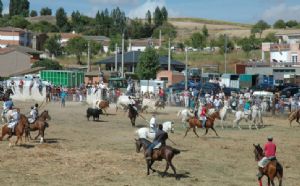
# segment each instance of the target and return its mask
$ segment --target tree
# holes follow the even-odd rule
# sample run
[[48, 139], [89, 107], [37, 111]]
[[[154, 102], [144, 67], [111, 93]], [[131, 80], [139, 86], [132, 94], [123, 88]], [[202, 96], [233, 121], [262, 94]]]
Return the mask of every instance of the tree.
[[168, 20], [168, 12], [166, 8], [164, 7], [166, 6], [162, 7], [161, 12], [163, 21], [167, 22]]
[[265, 21], [261, 20], [259, 21], [252, 27], [251, 32], [253, 34], [259, 33], [260, 35], [260, 39], [261, 37], [261, 36], [264, 30], [269, 29], [267, 28], [271, 28], [270, 27]]
[[149, 25], [151, 25], [152, 21], [152, 18], [150, 10], [148, 10], [146, 14], [146, 19]]
[[253, 34], [249, 37], [250, 38], [246, 37], [240, 40], [238, 44], [242, 46], [242, 50], [248, 55], [249, 55], [249, 53], [253, 50], [259, 49], [261, 45], [261, 40], [256, 38], [254, 34]]
[[57, 26], [60, 30], [66, 32], [64, 31], [69, 31], [70, 27], [68, 21], [67, 15], [64, 9], [65, 8], [59, 7], [61, 8], [57, 9], [56, 14], [56, 24]]
[[199, 48], [203, 49], [201, 48], [205, 47], [205, 39], [204, 35], [203, 35], [199, 32], [195, 33], [193, 33], [190, 39], [191, 40], [191, 44], [193, 48]]
[[140, 79], [148, 79], [146, 80], [155, 79], [156, 77], [157, 71], [158, 71], [160, 67], [159, 60], [159, 56], [154, 48], [150, 47], [147, 47], [144, 52], [140, 54], [138, 66], [137, 64], [137, 74]]
[[264, 38], [264, 42], [269, 42], [276, 43], [278, 40], [276, 36], [275, 37], [275, 33], [268, 33], [266, 37]]
[[164, 22], [163, 25], [160, 26], [154, 29], [153, 33], [153, 37], [155, 38], [159, 38], [159, 33], [161, 29], [162, 36], [166, 37], [164, 38], [169, 38], [173, 39], [176, 38], [177, 32], [175, 27], [171, 24], [167, 22]]
[[298, 24], [299, 23], [295, 20], [290, 20], [286, 22], [286, 26], [290, 28], [296, 27]]
[[202, 29], [202, 33], [205, 38], [206, 39], [207, 39], [209, 35], [208, 30], [205, 24]]
[[103, 47], [101, 43], [93, 41], [90, 41], [90, 51], [92, 55], [96, 55], [100, 53], [99, 52], [103, 50]]
[[61, 52], [61, 45], [60, 40], [61, 42], [61, 37], [62, 36], [54, 34], [56, 35], [54, 35], [50, 37], [46, 40], [44, 45], [45, 49], [47, 49], [49, 52], [51, 57], [56, 56], [58, 56]]
[[52, 10], [50, 8], [46, 7], [45, 7], [40, 10], [40, 14], [41, 16], [52, 15]]
[[154, 23], [155, 27], [161, 26], [163, 22], [163, 16], [160, 9], [158, 8], [160, 7], [156, 7], [154, 14], [153, 18], [154, 16]]
[[286, 24], [285, 24], [284, 20], [280, 19], [281, 20], [277, 20], [273, 25], [273, 28], [280, 29], [285, 29], [286, 28]]
[[28, 29], [34, 31], [44, 33], [55, 32], [59, 32], [59, 29], [54, 25], [47, 21], [40, 21], [36, 23], [34, 23], [28, 26]]
[[33, 64], [31, 67], [31, 68], [40, 67], [45, 67], [45, 70], [61, 70], [62, 68], [62, 67], [59, 63], [59, 62], [48, 59], [43, 59], [38, 61], [37, 61], [34, 63]]
[[0, 17], [2, 17], [3, 5], [2, 1], [0, 0]]
[[87, 46], [87, 42], [84, 38], [80, 37], [76, 37], [71, 39], [67, 42], [67, 44], [66, 49], [68, 53], [73, 54], [76, 56], [77, 60], [77, 62], [78, 64], [82, 64], [81, 59], [82, 54], [85, 50], [86, 52]]
[[[225, 51], [225, 47], [227, 52], [231, 52], [234, 48], [234, 43], [230, 40], [231, 39], [227, 37], [229, 36], [224, 35], [220, 35], [216, 41], [215, 40], [215, 45], [219, 47], [220, 48], [220, 52], [222, 55]], [[225, 46], [227, 43], [227, 47]]]
[[[118, 47], [121, 48], [122, 46], [122, 36], [119, 34], [112, 36], [109, 44], [109, 51], [115, 51], [115, 45], [117, 42]], [[124, 51], [126, 51], [128, 46], [128, 43], [125, 39], [124, 46]]]
[[25, 19], [25, 18], [21, 16], [16, 15], [14, 16], [10, 19], [9, 24], [10, 26], [24, 29], [25, 28], [29, 26], [30, 24], [30, 22]]
[[30, 15], [30, 17], [36, 17], [38, 15], [36, 10], [31, 10]]
[[27, 17], [29, 16], [29, 12], [30, 4], [28, 0], [10, 0], [9, 7], [9, 14], [11, 17], [15, 15], [24, 16], [22, 17]]

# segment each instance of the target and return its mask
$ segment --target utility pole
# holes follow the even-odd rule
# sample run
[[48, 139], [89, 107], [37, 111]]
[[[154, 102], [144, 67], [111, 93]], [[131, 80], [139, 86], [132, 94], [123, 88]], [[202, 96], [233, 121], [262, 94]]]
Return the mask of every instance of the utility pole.
[[159, 47], [161, 47], [161, 29], [159, 32]]
[[224, 55], [225, 59], [225, 67], [224, 70], [226, 75], [227, 71], [227, 37], [225, 33], [224, 37], [225, 35], [225, 41], [224, 50], [224, 54], [225, 56]]
[[87, 66], [88, 64], [87, 68], [87, 72], [90, 72], [91, 71], [90, 58], [90, 41], [88, 41], [88, 59]]
[[168, 55], [168, 71], [172, 70], [171, 69], [171, 48], [170, 39], [169, 37], [169, 42]]
[[118, 52], [118, 46], [116, 42], [115, 47], [115, 72], [119, 71], [118, 70], [117, 58]]
[[185, 51], [185, 88], [187, 91], [188, 85], [187, 83], [188, 79], [188, 64], [187, 66], [188, 62], [188, 59], [187, 54], [188, 50], [186, 46]]
[[124, 77], [124, 31], [122, 34], [122, 62], [121, 73], [121, 77]]

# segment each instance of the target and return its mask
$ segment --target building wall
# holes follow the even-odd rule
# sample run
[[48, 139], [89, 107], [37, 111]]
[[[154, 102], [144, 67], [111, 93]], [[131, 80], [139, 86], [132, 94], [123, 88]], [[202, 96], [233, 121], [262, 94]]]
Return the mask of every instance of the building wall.
[[270, 52], [270, 60], [273, 61], [273, 59], [277, 60], [279, 63], [279, 61], [286, 62], [290, 62], [289, 57], [289, 51], [283, 51], [279, 52]]
[[25, 70], [30, 69], [31, 65], [30, 64], [30, 56], [26, 54], [17, 51], [13, 51], [11, 52], [3, 54], [0, 54], [0, 76], [4, 77], [8, 77], [10, 74], [18, 72]]
[[166, 85], [168, 87], [173, 84], [176, 83], [177, 83], [184, 80], [184, 75], [180, 73], [171, 71], [161, 71], [157, 74], [156, 79], [161, 80], [163, 80], [164, 77], [168, 78], [168, 81]]

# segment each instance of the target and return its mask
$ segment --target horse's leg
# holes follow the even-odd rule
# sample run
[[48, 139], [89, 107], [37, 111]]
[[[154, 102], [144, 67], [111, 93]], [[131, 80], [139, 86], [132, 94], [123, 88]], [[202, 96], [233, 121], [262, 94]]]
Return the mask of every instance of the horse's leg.
[[162, 176], [163, 178], [166, 174], [169, 168], [169, 165], [168, 160], [166, 166], [164, 173], [163, 172]]
[[187, 134], [191, 128], [192, 127], [188, 127], [184, 136], [185, 138]]
[[216, 131], [212, 125], [211, 129], [215, 132], [216, 136], [218, 136], [217, 132]]
[[40, 143], [43, 143], [44, 141], [44, 132], [45, 128], [42, 128], [41, 131], [41, 136]]
[[271, 179], [271, 182], [272, 186], [275, 186], [274, 179]]
[[174, 173], [175, 178], [178, 179], [179, 179], [177, 176], [176, 170], [174, 166], [171, 161], [170, 159], [169, 163]]
[[37, 139], [40, 135], [40, 129], [37, 135], [34, 139], [37, 140]]
[[270, 178], [268, 176], [268, 186], [270, 186]]
[[146, 160], [147, 166], [147, 175], [151, 174], [150, 173], [150, 170], [149, 172], [150, 168], [150, 161], [152, 160]]
[[207, 133], [208, 132], [208, 128], [204, 128], [206, 129], [206, 131], [204, 135], [204, 137]]
[[152, 171], [152, 172], [156, 172], [156, 170], [152, 168], [152, 166], [154, 162], [154, 160], [151, 160], [149, 167]]
[[198, 138], [199, 138], [199, 136], [196, 131], [196, 128], [193, 128], [193, 131]]

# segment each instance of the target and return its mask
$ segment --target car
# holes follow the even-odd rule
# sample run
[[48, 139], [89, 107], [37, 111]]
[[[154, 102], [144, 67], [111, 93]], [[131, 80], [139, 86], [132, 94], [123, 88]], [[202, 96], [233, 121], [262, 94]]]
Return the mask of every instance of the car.
[[231, 96], [234, 92], [236, 94], [241, 92], [240, 89], [236, 88], [234, 88], [226, 87], [222, 89], [226, 97], [227, 96]]
[[292, 96], [297, 93], [300, 93], [300, 87], [286, 87], [288, 88], [284, 88], [282, 91], [281, 89], [280, 96], [285, 96], [283, 97], [290, 98], [288, 97]]

